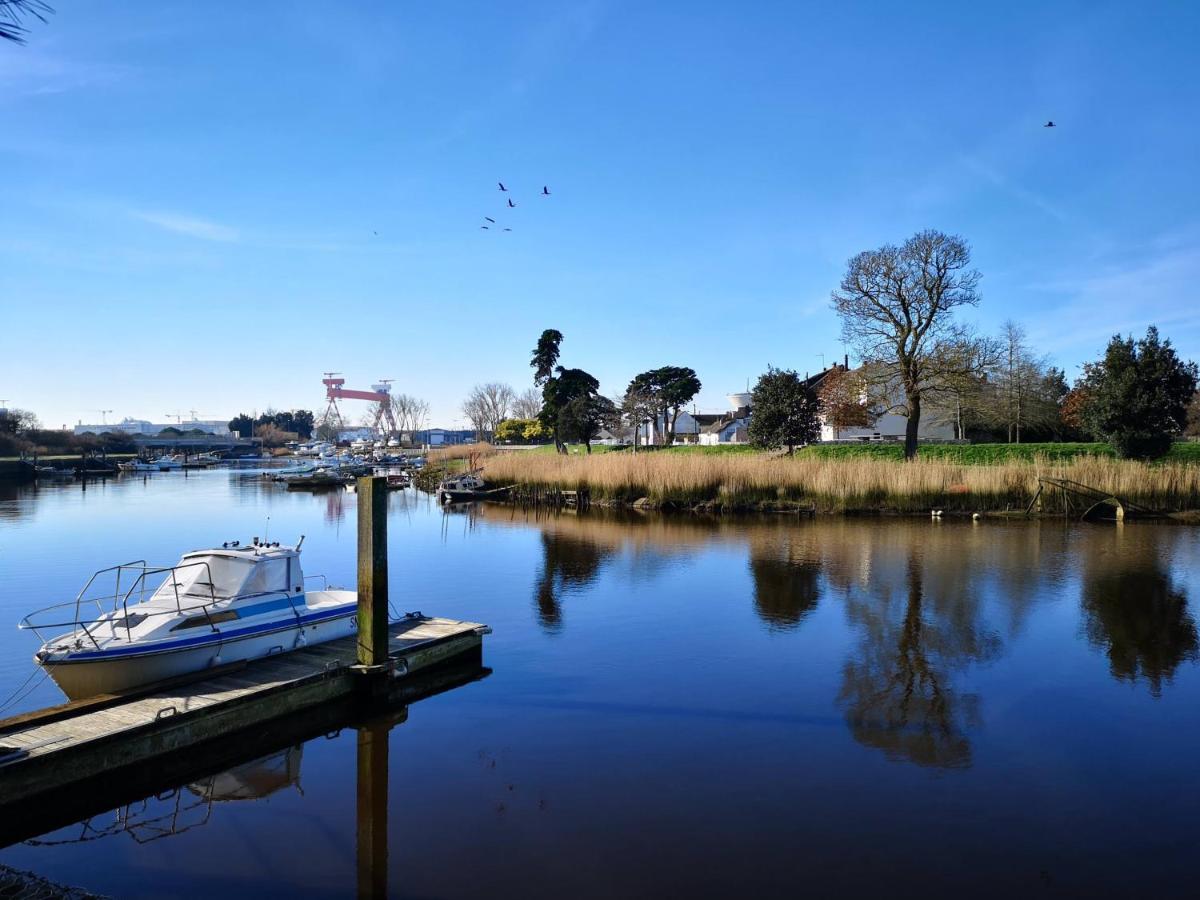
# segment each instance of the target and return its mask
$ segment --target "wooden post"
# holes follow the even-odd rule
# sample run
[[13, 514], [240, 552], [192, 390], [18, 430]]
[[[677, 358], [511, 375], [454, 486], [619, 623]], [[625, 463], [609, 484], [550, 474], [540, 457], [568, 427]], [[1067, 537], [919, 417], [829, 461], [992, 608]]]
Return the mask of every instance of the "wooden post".
[[387, 820], [389, 741], [390, 726], [383, 724], [369, 724], [357, 729], [357, 895], [362, 900], [384, 900], [387, 896]]
[[357, 485], [358, 507], [358, 664], [366, 667], [383, 666], [388, 659], [388, 592], [386, 516], [387, 512], [386, 476], [365, 476], [359, 478]]

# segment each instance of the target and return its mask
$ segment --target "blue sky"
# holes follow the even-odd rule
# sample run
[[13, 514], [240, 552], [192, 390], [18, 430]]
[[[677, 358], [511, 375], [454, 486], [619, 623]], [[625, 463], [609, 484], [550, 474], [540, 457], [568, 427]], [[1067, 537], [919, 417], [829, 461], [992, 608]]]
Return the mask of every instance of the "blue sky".
[[[436, 425], [456, 425], [461, 398], [475, 381], [529, 385], [528, 354], [543, 327], [564, 331], [563, 363], [591, 370], [614, 395], [639, 371], [664, 364], [693, 365], [705, 384], [698, 406], [715, 410], [769, 364], [814, 371], [843, 353], [828, 298], [851, 254], [932, 227], [966, 236], [983, 277], [978, 325], [991, 330], [1009, 316], [1025, 324], [1035, 346], [1073, 374], [1111, 335], [1157, 323], [1185, 355], [1200, 359], [1200, 165], [1200, 5], [1188, 3], [369, 3], [113, 3], [55, 0], [56, 14], [22, 46], [0, 45], [0, 332], [0, 400], [37, 411], [47, 425], [97, 420], [98, 410], [158, 420], [175, 409], [222, 417], [253, 408], [322, 407], [321, 371], [340, 370], [354, 387], [392, 376], [398, 389], [430, 400]], [[510, 233], [479, 230], [485, 214], [512, 226]]]

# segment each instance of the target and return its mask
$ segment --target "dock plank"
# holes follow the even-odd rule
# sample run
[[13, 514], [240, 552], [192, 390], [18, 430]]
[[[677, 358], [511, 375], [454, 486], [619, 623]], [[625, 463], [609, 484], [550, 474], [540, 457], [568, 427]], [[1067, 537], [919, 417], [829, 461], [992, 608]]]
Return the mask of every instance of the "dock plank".
[[[89, 702], [84, 701], [0, 720], [0, 743], [19, 752], [0, 758], [0, 810], [8, 802], [16, 802], [188, 746], [341, 697], [351, 696], [359, 687], [356, 637], [347, 637], [222, 670], [207, 679], [202, 675], [183, 684], [177, 678], [159, 690]], [[395, 675], [403, 676], [479, 647], [488, 627], [475, 623], [442, 619], [410, 617], [389, 624], [388, 656], [399, 661]]]

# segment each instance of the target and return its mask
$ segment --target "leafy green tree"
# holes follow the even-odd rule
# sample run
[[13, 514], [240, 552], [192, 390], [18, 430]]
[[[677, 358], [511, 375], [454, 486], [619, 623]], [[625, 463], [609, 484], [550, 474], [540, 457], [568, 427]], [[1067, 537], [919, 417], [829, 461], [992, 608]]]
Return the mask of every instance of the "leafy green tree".
[[540, 443], [546, 440], [549, 434], [540, 421], [535, 418], [525, 420], [527, 423], [522, 433], [522, 437], [527, 441]]
[[1088, 430], [1110, 442], [1120, 457], [1147, 459], [1156, 458], [1167, 454], [1174, 438], [1183, 431], [1187, 423], [1187, 410], [1197, 387], [1197, 367], [1194, 362], [1180, 360], [1169, 340], [1160, 340], [1157, 328], [1150, 326], [1145, 337], [1137, 341], [1115, 335], [1110, 341], [1103, 359], [1084, 365], [1084, 381], [1089, 397], [1082, 418]]
[[587, 453], [591, 454], [591, 442], [596, 439], [603, 425], [611, 420], [616, 411], [616, 407], [612, 401], [594, 391], [590, 391], [574, 398], [563, 407], [559, 415], [560, 433], [564, 440], [575, 441], [584, 443]]
[[560, 346], [563, 339], [562, 333], [554, 329], [547, 329], [541, 335], [533, 352], [530, 365], [535, 369], [534, 383], [539, 386], [544, 385], [552, 376], [557, 365], [560, 353]]
[[530, 424], [534, 424], [536, 420], [520, 418], [508, 418], [498, 423], [494, 431], [494, 437], [497, 441], [508, 442], [524, 439], [524, 434]]
[[790, 455], [794, 454], [795, 447], [806, 444], [816, 439], [819, 433], [819, 401], [815, 393], [795, 371], [770, 368], [759, 378], [752, 393], [752, 414], [749, 426], [749, 437], [756, 446], [771, 449], [786, 447]]
[[242, 413], [230, 420], [228, 426], [231, 432], [236, 434], [242, 438], [250, 438], [253, 434], [255, 422], [248, 414]]
[[285, 430], [295, 431], [301, 439], [307, 439], [311, 438], [313, 431], [315, 418], [312, 411], [305, 409], [293, 410], [292, 417], [292, 427]]
[[581, 421], [578, 417], [584, 410], [578, 409], [566, 414], [567, 407], [575, 401], [595, 397], [599, 391], [599, 381], [582, 369], [566, 369], [559, 366], [543, 386], [543, 405], [539, 420], [554, 437], [556, 449], [560, 452], [566, 453], [565, 441], [569, 439], [563, 428], [569, 431], [576, 428]]
[[701, 383], [694, 370], [688, 367], [666, 366], [639, 374], [631, 382], [625, 394], [633, 393], [647, 399], [655, 411], [655, 415], [662, 418], [663, 443], [668, 446], [674, 442], [677, 418], [682, 407], [693, 399], [701, 388]]

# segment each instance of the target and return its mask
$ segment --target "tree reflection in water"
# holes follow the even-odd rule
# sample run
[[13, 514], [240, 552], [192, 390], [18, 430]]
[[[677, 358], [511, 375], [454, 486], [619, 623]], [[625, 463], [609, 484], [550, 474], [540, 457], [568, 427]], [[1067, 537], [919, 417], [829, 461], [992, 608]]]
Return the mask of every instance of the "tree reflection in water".
[[820, 560], [815, 554], [808, 538], [812, 531], [791, 528], [779, 535], [776, 541], [756, 541], [752, 535], [750, 542], [749, 567], [754, 583], [754, 599], [756, 612], [771, 630], [787, 630], [797, 628], [804, 619], [816, 609], [820, 594]]
[[[881, 548], [877, 548], [870, 595], [855, 589], [846, 596], [850, 622], [861, 627], [862, 639], [857, 652], [843, 667], [843, 684], [838, 697], [855, 740], [885, 752], [890, 759], [936, 767], [961, 768], [971, 766], [972, 756], [968, 732], [980, 722], [979, 698], [973, 693], [961, 693], [954, 684], [955, 673], [968, 665], [996, 658], [1001, 650], [999, 638], [982, 625], [977, 591], [942, 591], [937, 572], [933, 573], [931, 589], [926, 586], [925, 558], [917, 539], [912, 539], [904, 566], [889, 565]], [[962, 561], [946, 559], [944, 565], [954, 565]]]
[[557, 630], [561, 625], [561, 597], [569, 590], [586, 586], [593, 580], [604, 563], [616, 555], [616, 548], [582, 537], [568, 536], [558, 531], [543, 530], [540, 535], [543, 553], [543, 568], [535, 583], [534, 596], [539, 623], [547, 630]]
[[1153, 696], [1160, 697], [1164, 681], [1170, 683], [1180, 663], [1198, 659], [1197, 628], [1187, 606], [1186, 593], [1175, 584], [1154, 547], [1122, 547], [1120, 533], [1115, 538], [1119, 550], [1134, 551], [1122, 553], [1091, 552], [1086, 555], [1082, 584], [1082, 602], [1085, 632], [1090, 643], [1105, 650], [1113, 677], [1132, 682], [1144, 677]]

